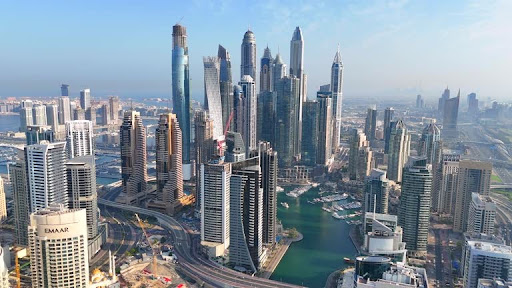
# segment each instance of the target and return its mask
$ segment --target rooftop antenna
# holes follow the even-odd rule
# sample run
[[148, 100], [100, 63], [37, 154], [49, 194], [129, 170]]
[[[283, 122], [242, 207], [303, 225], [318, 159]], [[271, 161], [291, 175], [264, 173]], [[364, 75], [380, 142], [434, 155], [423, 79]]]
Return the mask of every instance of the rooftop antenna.
[[183, 15], [176, 24], [177, 25], [179, 25], [183, 19], [184, 17]]

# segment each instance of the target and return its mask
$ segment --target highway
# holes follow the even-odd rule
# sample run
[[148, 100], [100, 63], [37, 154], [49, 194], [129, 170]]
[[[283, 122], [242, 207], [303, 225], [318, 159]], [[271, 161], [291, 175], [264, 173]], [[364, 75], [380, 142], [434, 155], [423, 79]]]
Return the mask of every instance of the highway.
[[154, 217], [158, 219], [162, 227], [169, 229], [174, 239], [174, 251], [178, 257], [178, 264], [186, 274], [191, 274], [195, 279], [199, 279], [204, 283], [214, 287], [281, 287], [286, 288], [301, 287], [294, 285], [285, 283], [251, 276], [226, 268], [205, 259], [199, 253], [199, 238], [196, 236], [191, 237], [177, 220], [167, 215], [154, 211], [138, 207], [118, 203], [103, 199], [98, 199], [99, 204], [120, 209]]

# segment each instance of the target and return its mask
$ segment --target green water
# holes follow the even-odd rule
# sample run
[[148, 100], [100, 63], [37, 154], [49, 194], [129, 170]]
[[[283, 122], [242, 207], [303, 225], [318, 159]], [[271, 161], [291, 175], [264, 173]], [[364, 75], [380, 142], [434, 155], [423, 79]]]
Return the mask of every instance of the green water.
[[[313, 188], [298, 198], [289, 197], [284, 194], [293, 188], [285, 188], [285, 192], [278, 193], [278, 218], [283, 223], [284, 229], [294, 227], [305, 236], [302, 241], [293, 243], [272, 275], [270, 279], [311, 287], [324, 287], [329, 274], [336, 270], [348, 266], [343, 262], [344, 257], [354, 258], [357, 252], [351, 241], [349, 235], [350, 226], [345, 221], [333, 218], [330, 213], [323, 211], [320, 204], [310, 204], [306, 201], [319, 197], [317, 188]], [[289, 210], [283, 207], [280, 202], [285, 202], [289, 203]]]

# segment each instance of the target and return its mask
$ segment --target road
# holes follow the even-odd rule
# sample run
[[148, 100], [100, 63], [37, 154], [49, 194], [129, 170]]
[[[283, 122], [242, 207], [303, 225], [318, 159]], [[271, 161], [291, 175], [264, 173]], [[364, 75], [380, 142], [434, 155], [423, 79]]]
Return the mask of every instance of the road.
[[298, 286], [272, 280], [250, 276], [221, 266], [203, 258], [199, 253], [199, 239], [196, 235], [191, 237], [177, 220], [167, 215], [154, 211], [138, 207], [117, 203], [103, 199], [99, 199], [98, 203], [103, 205], [137, 213], [155, 217], [159, 220], [161, 226], [169, 230], [173, 236], [174, 244], [174, 251], [178, 257], [179, 265], [182, 270], [192, 275], [197, 279], [214, 287], [274, 287], [293, 288]]
[[434, 234], [435, 238], [435, 274], [439, 284], [438, 287], [454, 287], [452, 272], [450, 250], [446, 247], [449, 247], [449, 243], [448, 232], [446, 229], [433, 229]]

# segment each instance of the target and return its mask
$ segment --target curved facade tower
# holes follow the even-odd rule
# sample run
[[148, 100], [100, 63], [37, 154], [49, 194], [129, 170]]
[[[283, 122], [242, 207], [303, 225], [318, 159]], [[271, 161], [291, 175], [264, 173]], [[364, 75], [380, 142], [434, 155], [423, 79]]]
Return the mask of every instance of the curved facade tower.
[[223, 130], [225, 130], [230, 115], [233, 110], [233, 94], [232, 77], [230, 55], [229, 53], [223, 46], [219, 45], [218, 52], [218, 57], [220, 60], [220, 74], [219, 83], [221, 99], [222, 107], [222, 116]]
[[189, 77], [189, 63], [186, 28], [178, 24], [173, 27], [172, 70], [172, 89], [173, 111], [177, 116], [182, 130], [183, 162], [187, 164], [190, 160], [190, 100]]
[[219, 87], [220, 71], [220, 65], [219, 58], [215, 57], [203, 57], [204, 69], [204, 74], [205, 96], [205, 108], [209, 111], [209, 115], [212, 120], [214, 125], [213, 130], [213, 136], [214, 140], [220, 139], [223, 135], [222, 110], [221, 95]]
[[254, 34], [252, 31], [248, 30], [244, 35], [243, 41], [241, 45], [241, 68], [240, 79], [245, 75], [251, 75], [252, 79], [256, 79], [256, 43]]
[[331, 87], [333, 106], [332, 104], [333, 110], [332, 116], [335, 122], [334, 125], [333, 141], [332, 144], [334, 150], [339, 146], [340, 140], [341, 121], [342, 111], [342, 97], [343, 75], [343, 67], [341, 55], [339, 49], [338, 49], [334, 58], [331, 70]]

